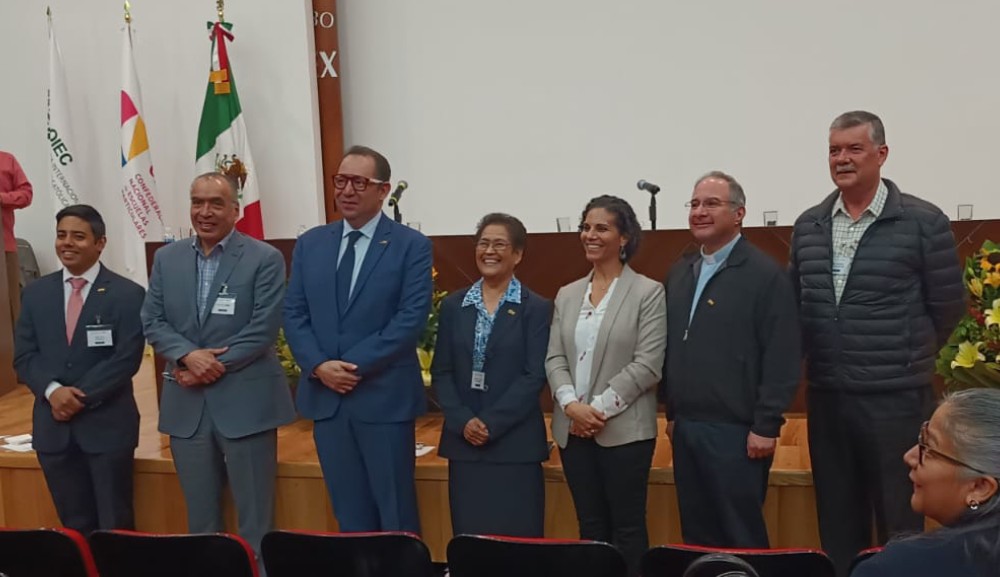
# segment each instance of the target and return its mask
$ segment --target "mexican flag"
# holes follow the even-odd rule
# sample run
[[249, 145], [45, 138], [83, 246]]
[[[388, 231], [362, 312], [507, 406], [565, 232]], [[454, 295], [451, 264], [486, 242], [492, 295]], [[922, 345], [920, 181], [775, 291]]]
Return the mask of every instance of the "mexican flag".
[[237, 230], [255, 238], [264, 239], [264, 233], [259, 191], [254, 162], [250, 150], [244, 119], [228, 54], [226, 42], [234, 39], [231, 32], [232, 24], [227, 22], [208, 22], [208, 28], [211, 33], [211, 64], [207, 89], [199, 127], [196, 151], [196, 168], [198, 174], [209, 172], [221, 172], [233, 177], [239, 185], [240, 199], [240, 215], [236, 225]]

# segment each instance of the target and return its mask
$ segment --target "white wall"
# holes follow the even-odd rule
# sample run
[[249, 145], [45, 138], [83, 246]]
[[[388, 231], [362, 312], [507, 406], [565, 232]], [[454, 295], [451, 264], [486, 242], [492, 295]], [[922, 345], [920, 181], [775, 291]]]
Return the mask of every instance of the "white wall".
[[685, 201], [697, 176], [711, 169], [725, 169], [744, 183], [748, 196], [748, 225], [761, 226], [763, 210], [778, 210], [780, 224], [788, 224], [833, 188], [826, 167], [827, 128], [836, 114], [861, 107], [882, 115], [891, 152], [883, 173], [908, 191], [935, 202], [955, 219], [957, 203], [975, 204], [975, 218], [1000, 218], [993, 168], [1000, 150], [1000, 46], [1000, 3], [995, 0], [846, 0], [833, 4], [793, 0], [509, 0], [501, 3], [458, 0], [340, 0], [339, 7], [346, 141], [382, 148], [394, 166], [394, 176], [410, 182], [403, 205], [406, 220], [420, 221], [425, 234], [469, 233], [480, 215], [498, 209], [520, 216], [532, 232], [554, 231], [557, 216], [577, 216], [589, 197], [607, 192], [628, 198], [644, 221], [649, 196], [634, 187], [640, 177], [660, 184], [659, 228], [686, 227]]
[[[300, 225], [313, 226], [323, 219], [311, 4], [310, 0], [228, 1], [225, 19], [235, 23], [230, 53], [260, 182], [266, 234], [272, 238], [293, 238]], [[160, 202], [167, 227], [189, 230], [187, 191], [194, 174], [195, 141], [207, 79], [210, 44], [205, 22], [215, 19], [215, 2], [207, 0], [132, 0], [134, 47]], [[120, 201], [119, 100], [123, 0], [49, 0], [65, 64], [76, 139], [84, 144], [79, 154], [87, 193], [102, 212], [109, 226], [109, 244], [103, 260], [114, 268], [121, 263]], [[15, 153], [36, 189], [33, 206], [17, 212], [17, 234], [31, 241], [44, 271], [54, 270], [58, 265], [52, 250], [55, 209], [48, 188], [48, 150], [45, 135], [48, 55], [45, 4], [36, 0], [0, 0], [0, 148]]]

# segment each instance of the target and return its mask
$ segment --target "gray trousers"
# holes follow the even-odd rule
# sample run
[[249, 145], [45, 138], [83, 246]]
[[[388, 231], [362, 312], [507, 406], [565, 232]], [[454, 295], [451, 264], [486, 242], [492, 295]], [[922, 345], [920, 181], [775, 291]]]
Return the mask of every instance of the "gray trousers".
[[259, 566], [263, 569], [260, 560], [260, 545], [262, 537], [273, 528], [277, 458], [277, 437], [275, 429], [236, 439], [225, 438], [217, 429], [206, 406], [195, 434], [189, 438], [171, 437], [171, 448], [182, 491], [187, 505], [189, 532], [194, 533], [224, 532], [223, 495], [227, 479], [234, 499], [238, 515], [238, 534], [248, 541], [257, 556]]

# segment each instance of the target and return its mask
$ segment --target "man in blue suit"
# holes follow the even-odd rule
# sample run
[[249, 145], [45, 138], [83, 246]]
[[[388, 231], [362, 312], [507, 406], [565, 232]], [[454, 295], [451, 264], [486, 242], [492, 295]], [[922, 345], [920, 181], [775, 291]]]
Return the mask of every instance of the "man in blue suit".
[[25, 383], [35, 396], [33, 415], [33, 444], [62, 524], [85, 534], [98, 529], [132, 529], [134, 525], [133, 504], [133, 454], [139, 438], [139, 415], [134, 398], [132, 378], [140, 366], [145, 343], [139, 315], [144, 293], [142, 287], [102, 266], [99, 259], [106, 243], [105, 226], [100, 214], [88, 205], [74, 205], [62, 209], [56, 216], [57, 226], [55, 248], [64, 269], [41, 278], [26, 287], [15, 336], [15, 366], [20, 382]]
[[432, 288], [432, 249], [429, 238], [382, 215], [382, 206], [390, 188], [390, 165], [384, 156], [368, 147], [354, 146], [347, 153], [334, 177], [335, 197], [344, 220], [309, 230], [298, 239], [293, 253], [291, 277], [285, 299], [284, 323], [287, 340], [302, 371], [296, 402], [301, 416], [314, 420], [314, 438], [336, 518], [342, 531], [406, 531], [418, 533], [420, 528], [414, 481], [414, 419], [425, 411], [426, 405], [416, 346], [429, 316]]

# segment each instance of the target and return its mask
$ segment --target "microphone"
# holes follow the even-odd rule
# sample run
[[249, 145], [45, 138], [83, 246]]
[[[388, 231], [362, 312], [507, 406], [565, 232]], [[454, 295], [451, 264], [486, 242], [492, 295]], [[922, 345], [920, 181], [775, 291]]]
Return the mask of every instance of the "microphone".
[[644, 180], [639, 180], [637, 183], [637, 188], [648, 192], [653, 195], [657, 194], [660, 190], [660, 187], [657, 185]]
[[404, 180], [400, 180], [398, 183], [396, 188], [391, 195], [388, 202], [388, 206], [393, 207], [397, 205], [401, 197], [403, 192], [408, 188], [408, 183]]

